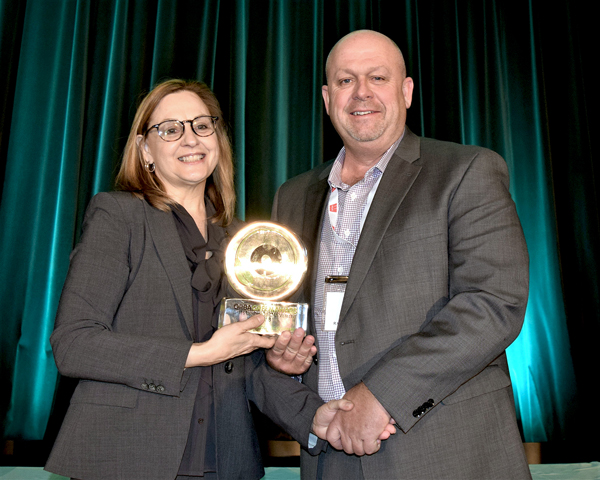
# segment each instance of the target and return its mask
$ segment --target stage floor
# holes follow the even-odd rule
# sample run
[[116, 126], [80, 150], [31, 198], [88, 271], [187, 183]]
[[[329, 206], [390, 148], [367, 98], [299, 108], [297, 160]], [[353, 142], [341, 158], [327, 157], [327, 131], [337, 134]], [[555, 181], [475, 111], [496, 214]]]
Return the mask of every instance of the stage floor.
[[[554, 464], [530, 465], [533, 480], [600, 480], [600, 462], [593, 462], [591, 463], [567, 464]], [[0, 480], [69, 480], [68, 478], [46, 472], [40, 467], [0, 467]], [[299, 472], [299, 468], [285, 467], [270, 467], [266, 469], [266, 474], [263, 480], [298, 480], [300, 477]]]

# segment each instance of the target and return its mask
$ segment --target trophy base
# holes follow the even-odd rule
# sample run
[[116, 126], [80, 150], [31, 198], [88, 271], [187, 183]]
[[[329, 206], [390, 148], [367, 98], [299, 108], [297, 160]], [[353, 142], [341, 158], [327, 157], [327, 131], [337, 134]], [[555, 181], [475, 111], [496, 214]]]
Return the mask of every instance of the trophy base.
[[306, 332], [308, 315], [308, 304], [300, 303], [260, 301], [248, 299], [234, 298], [224, 298], [221, 303], [218, 327], [220, 328], [227, 324], [245, 320], [250, 317], [259, 314], [264, 315], [265, 319], [264, 323], [257, 328], [248, 332], [269, 335], [277, 335], [284, 331], [288, 331], [292, 332], [297, 328], [303, 328]]

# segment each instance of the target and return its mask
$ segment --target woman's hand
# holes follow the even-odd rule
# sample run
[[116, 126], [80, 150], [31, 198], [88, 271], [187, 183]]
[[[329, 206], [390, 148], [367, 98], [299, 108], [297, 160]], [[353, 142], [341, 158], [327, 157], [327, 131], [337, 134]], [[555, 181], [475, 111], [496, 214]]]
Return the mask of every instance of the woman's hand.
[[191, 348], [188, 355], [185, 367], [213, 365], [238, 356], [247, 354], [259, 348], [264, 348], [269, 349], [276, 343], [276, 336], [266, 336], [254, 333], [249, 333], [249, 331], [261, 325], [264, 321], [264, 315], [255, 315], [246, 320], [233, 323], [224, 326], [216, 331], [208, 342], [201, 343], [194, 343]]

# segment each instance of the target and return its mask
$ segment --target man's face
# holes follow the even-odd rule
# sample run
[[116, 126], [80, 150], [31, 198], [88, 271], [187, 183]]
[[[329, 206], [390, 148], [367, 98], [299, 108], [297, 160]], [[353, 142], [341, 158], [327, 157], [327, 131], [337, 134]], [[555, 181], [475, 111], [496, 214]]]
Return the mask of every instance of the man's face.
[[327, 71], [328, 83], [322, 90], [326, 109], [334, 126], [347, 148], [362, 145], [381, 149], [382, 153], [400, 137], [404, 129], [406, 117], [406, 109], [411, 105], [413, 86], [412, 78], [405, 78], [403, 59], [395, 46], [384, 37], [366, 32], [351, 36], [336, 46], [330, 57]]

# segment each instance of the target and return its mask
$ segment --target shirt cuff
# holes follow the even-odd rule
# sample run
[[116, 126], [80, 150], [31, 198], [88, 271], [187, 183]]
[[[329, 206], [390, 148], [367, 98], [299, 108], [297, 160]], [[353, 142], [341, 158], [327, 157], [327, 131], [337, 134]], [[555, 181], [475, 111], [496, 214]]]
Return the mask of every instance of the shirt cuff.
[[310, 449], [315, 447], [317, 443], [318, 439], [318, 437], [314, 434], [311, 432], [310, 434], [309, 432], [308, 448]]

